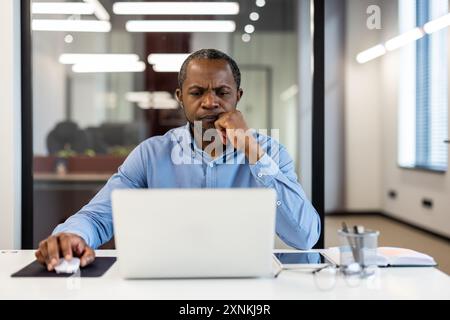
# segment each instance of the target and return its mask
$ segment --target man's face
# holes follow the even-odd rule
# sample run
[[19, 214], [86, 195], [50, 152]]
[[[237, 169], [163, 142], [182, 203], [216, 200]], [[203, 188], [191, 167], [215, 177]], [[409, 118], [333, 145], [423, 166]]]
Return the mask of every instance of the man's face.
[[214, 128], [214, 122], [218, 119], [221, 114], [235, 110], [243, 92], [240, 88], [238, 91], [231, 68], [226, 60], [193, 59], [187, 67], [186, 79], [183, 84], [182, 90], [177, 89], [176, 93], [180, 102], [182, 102], [185, 114], [189, 122], [201, 121], [204, 129]]

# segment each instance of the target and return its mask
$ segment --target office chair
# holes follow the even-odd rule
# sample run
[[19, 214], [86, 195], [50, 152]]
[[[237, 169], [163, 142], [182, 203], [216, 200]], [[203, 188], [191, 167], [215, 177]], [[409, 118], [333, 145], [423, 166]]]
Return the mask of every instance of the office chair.
[[47, 147], [49, 154], [53, 155], [58, 153], [58, 152], [68, 148], [73, 151], [77, 153], [84, 153], [86, 149], [89, 149], [89, 145], [86, 133], [78, 127], [77, 123], [70, 121], [64, 121], [57, 124], [54, 129], [51, 130], [47, 137]]

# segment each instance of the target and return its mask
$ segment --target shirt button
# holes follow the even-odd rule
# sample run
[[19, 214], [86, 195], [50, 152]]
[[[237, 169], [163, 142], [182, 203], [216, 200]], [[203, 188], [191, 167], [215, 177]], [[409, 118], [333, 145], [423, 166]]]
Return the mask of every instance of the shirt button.
[[258, 173], [257, 177], [258, 176], [260, 178], [264, 177], [263, 176], [263, 174], [262, 173]]
[[281, 201], [277, 201], [276, 204], [277, 206], [281, 206]]
[[214, 167], [214, 163], [210, 163], [209, 165], [212, 169]]

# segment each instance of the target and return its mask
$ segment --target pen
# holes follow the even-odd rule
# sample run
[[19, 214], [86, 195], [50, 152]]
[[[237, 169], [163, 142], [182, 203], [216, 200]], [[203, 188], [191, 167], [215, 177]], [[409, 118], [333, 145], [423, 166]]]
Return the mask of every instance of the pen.
[[362, 234], [366, 231], [365, 230], [364, 226], [356, 225], [355, 224], [354, 229], [355, 234]]
[[357, 254], [359, 260], [357, 261], [361, 264], [360, 265], [364, 267], [364, 253], [363, 255], [364, 240], [363, 236], [358, 237], [358, 234], [359, 235], [363, 235], [365, 230], [363, 226], [360, 226], [356, 225], [353, 227], [354, 231], [354, 232], [357, 236], [355, 239], [356, 248]]
[[348, 243], [351, 249], [354, 261], [354, 262], [358, 263], [359, 262], [357, 250], [356, 252], [356, 238], [354, 244], [351, 238], [350, 233], [350, 232], [345, 222], [342, 222], [342, 229], [347, 236], [346, 235]]
[[347, 226], [345, 222], [342, 222], [342, 226], [343, 230], [345, 233], [349, 233]]

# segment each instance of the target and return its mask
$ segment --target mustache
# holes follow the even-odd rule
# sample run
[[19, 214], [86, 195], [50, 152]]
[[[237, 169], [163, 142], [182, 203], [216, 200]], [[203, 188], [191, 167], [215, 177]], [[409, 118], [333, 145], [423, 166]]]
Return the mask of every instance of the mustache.
[[201, 120], [206, 119], [212, 119], [216, 118], [217, 120], [223, 113], [224, 115], [224, 112], [220, 112], [218, 113], [209, 113], [198, 116], [200, 117], [197, 118]]

